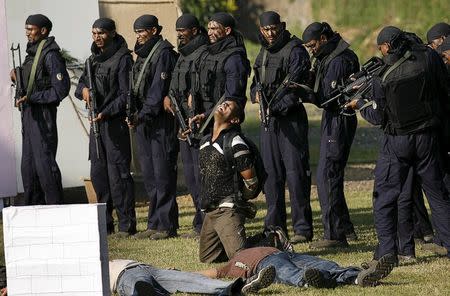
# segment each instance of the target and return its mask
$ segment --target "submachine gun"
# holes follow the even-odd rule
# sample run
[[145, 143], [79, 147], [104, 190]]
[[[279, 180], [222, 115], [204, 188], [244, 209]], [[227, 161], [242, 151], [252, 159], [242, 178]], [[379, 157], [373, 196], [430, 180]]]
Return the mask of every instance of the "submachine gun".
[[[14, 106], [18, 107], [19, 111], [22, 111], [22, 106], [17, 106], [17, 101], [22, 97], [26, 95], [26, 90], [23, 83], [23, 71], [22, 66], [21, 53], [20, 44], [18, 44], [15, 48], [13, 43], [10, 48], [12, 55], [13, 66], [15, 75], [15, 79], [14, 83], [15, 89], [14, 102]], [[16, 51], [18, 54], [18, 59], [19, 63], [17, 67], [16, 66], [16, 61], [15, 57], [16, 55]]]
[[95, 85], [93, 81], [91, 62], [88, 58], [86, 61], [86, 72], [88, 80], [88, 85], [90, 101], [89, 106], [88, 104], [89, 110], [89, 117], [91, 120], [91, 127], [93, 132], [96, 148], [96, 152], [98, 160], [100, 158], [99, 151], [99, 138], [100, 136], [99, 125], [97, 121], [93, 121], [94, 118], [97, 118], [98, 114], [97, 101]]
[[371, 89], [373, 77], [386, 65], [381, 58], [376, 57], [372, 57], [361, 67], [361, 71], [356, 73], [352, 74], [347, 81], [343, 85], [337, 86], [336, 90], [332, 94], [331, 98], [320, 105], [320, 107], [324, 107], [331, 103], [336, 101], [339, 107], [343, 112], [346, 104], [354, 99], [360, 99]]
[[[183, 115], [178, 103], [177, 98], [174, 91], [170, 90], [168, 95], [174, 108], [175, 115], [180, 126], [182, 132], [189, 130], [189, 127]], [[190, 146], [194, 145], [192, 141], [194, 136], [191, 132], [189, 135], [188, 133], [186, 140], [189, 145]]]

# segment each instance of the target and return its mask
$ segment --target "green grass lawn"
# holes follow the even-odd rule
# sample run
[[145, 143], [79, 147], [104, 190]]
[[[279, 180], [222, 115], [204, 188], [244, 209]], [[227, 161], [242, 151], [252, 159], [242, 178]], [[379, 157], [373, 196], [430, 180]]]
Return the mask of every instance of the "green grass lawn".
[[[372, 173], [378, 147], [377, 143], [380, 133], [379, 129], [372, 127], [360, 120], [346, 173], [345, 189], [351, 218], [355, 225], [359, 240], [350, 244], [350, 248], [346, 249], [327, 251], [309, 251], [307, 244], [295, 245], [296, 252], [305, 252], [335, 261], [344, 266], [357, 265], [364, 261], [370, 260], [377, 241], [373, 225], [372, 204], [371, 200], [373, 183]], [[417, 247], [417, 254], [419, 259], [417, 264], [395, 268], [391, 275], [384, 281], [383, 285], [373, 288], [362, 288], [355, 286], [347, 286], [339, 287], [333, 290], [324, 290], [297, 288], [278, 285], [273, 285], [260, 293], [264, 295], [329, 295], [378, 295], [450, 295], [450, 284], [448, 280], [450, 275], [450, 261], [422, 251]], [[198, 259], [198, 240], [175, 238], [164, 241], [140, 241], [133, 239], [119, 239], [109, 238], [110, 258], [129, 258], [152, 264], [158, 267], [167, 268], [174, 267], [178, 269], [192, 271], [208, 268], [212, 265], [200, 263]], [[313, 171], [317, 162], [320, 125], [320, 110], [310, 105], [307, 108], [310, 121], [310, 134], [311, 160]], [[180, 216], [179, 221], [180, 225], [179, 234], [190, 232], [194, 211], [191, 200], [189, 196], [178, 196]], [[247, 118], [243, 130], [258, 143], [258, 133], [257, 106], [249, 105], [246, 109]], [[255, 219], [248, 221], [247, 226], [247, 233], [252, 234], [261, 231], [266, 210], [263, 195], [256, 200], [259, 210]], [[314, 239], [319, 239], [323, 235], [320, 218], [320, 211], [316, 188], [312, 187], [312, 202], [314, 225]], [[147, 207], [143, 203], [139, 203], [137, 210], [139, 230], [144, 230], [146, 226]], [[288, 229], [292, 236], [292, 228]]]
[[[331, 290], [308, 289], [274, 285], [262, 291], [262, 295], [307, 295], [326, 295], [330, 293], [334, 295], [439, 295], [450, 295], [450, 284], [448, 280], [450, 273], [450, 260], [443, 258], [439, 258], [429, 253], [421, 251], [418, 246], [417, 253], [419, 259], [417, 264], [395, 268], [391, 275], [383, 281], [383, 285], [373, 288], [361, 288], [357, 286], [344, 286]], [[376, 243], [371, 204], [372, 181], [348, 181], [345, 185], [350, 214], [360, 240], [350, 243], [350, 248], [346, 249], [327, 251], [309, 251], [307, 244], [295, 245], [296, 252], [305, 252], [335, 261], [344, 266], [357, 265], [364, 261], [370, 260]], [[119, 239], [109, 238], [110, 259], [129, 258], [152, 264], [159, 267], [166, 268], [174, 267], [178, 269], [192, 271], [208, 268], [212, 265], [203, 264], [198, 261], [198, 240], [175, 238], [163, 241], [152, 241], [148, 240], [140, 241], [133, 239]], [[194, 213], [191, 200], [188, 196], [180, 196], [178, 200], [180, 213], [180, 224], [179, 235], [191, 231], [191, 224]], [[256, 218], [247, 222], [247, 234], [257, 233], [262, 229], [265, 212], [264, 198], [261, 196], [256, 200], [259, 210]], [[314, 234], [316, 240], [322, 236], [322, 229], [320, 219], [320, 210], [315, 185], [312, 191], [312, 203], [314, 222]], [[138, 218], [138, 228], [143, 231], [146, 227], [147, 208], [143, 205], [137, 208]]]

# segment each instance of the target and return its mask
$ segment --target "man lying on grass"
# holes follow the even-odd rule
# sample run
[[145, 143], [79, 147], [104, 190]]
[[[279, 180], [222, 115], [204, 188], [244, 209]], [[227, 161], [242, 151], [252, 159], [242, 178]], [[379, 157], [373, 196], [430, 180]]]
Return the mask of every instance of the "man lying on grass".
[[376, 264], [372, 264], [366, 269], [362, 269], [354, 267], [341, 267], [337, 263], [314, 256], [299, 253], [283, 251], [270, 247], [256, 247], [239, 251], [226, 265], [216, 268], [200, 271], [199, 273], [212, 278], [239, 277], [250, 278], [262, 270], [272, 265], [276, 270], [275, 283], [280, 283], [288, 285], [301, 287], [334, 288], [339, 284], [358, 285], [363, 287], [374, 286], [378, 284], [380, 280], [388, 275], [392, 270], [397, 260], [395, 256], [391, 254], [387, 254], [379, 259]]
[[274, 281], [275, 275], [275, 267], [268, 266], [258, 271], [255, 276], [247, 279], [239, 278], [231, 282], [227, 282], [209, 278], [201, 274], [174, 270], [160, 269], [144, 263], [130, 260], [121, 260], [113, 260], [109, 262], [111, 293], [116, 293], [121, 296], [163, 296], [170, 295], [177, 292], [188, 293], [216, 295], [227, 295], [232, 296], [245, 295], [249, 293], [255, 293], [260, 289], [267, 287]]

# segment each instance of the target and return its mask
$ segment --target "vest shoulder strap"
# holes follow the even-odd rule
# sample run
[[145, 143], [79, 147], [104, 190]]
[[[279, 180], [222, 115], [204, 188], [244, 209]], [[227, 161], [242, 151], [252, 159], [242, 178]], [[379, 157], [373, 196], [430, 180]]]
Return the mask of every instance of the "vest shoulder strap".
[[401, 58], [390, 67], [389, 67], [383, 75], [382, 78], [382, 82], [385, 82], [386, 79], [389, 74], [391, 73], [410, 57], [411, 57], [411, 52], [408, 50]]
[[350, 44], [348, 43], [343, 39], [341, 39], [338, 44], [336, 48], [330, 53], [320, 65], [319, 68], [316, 73], [314, 88], [314, 93], [317, 93], [318, 89], [319, 89], [320, 79], [321, 76], [323, 71], [328, 68], [328, 66], [333, 59], [342, 53], [348, 48], [350, 47]]
[[158, 48], [159, 48], [163, 41], [163, 39], [161, 39], [157, 41], [157, 42], [153, 47], [149, 54], [145, 60], [143, 65], [138, 75], [137, 81], [136, 82], [134, 86], [133, 93], [136, 94], [138, 92], [140, 84], [142, 80], [145, 69], [147, 65], [152, 58]]
[[43, 47], [46, 42], [46, 39], [42, 39], [44, 40], [41, 40], [38, 46], [37, 50], [32, 66], [27, 87], [26, 95], [28, 98], [31, 94], [33, 90], [38, 63], [40, 59]]

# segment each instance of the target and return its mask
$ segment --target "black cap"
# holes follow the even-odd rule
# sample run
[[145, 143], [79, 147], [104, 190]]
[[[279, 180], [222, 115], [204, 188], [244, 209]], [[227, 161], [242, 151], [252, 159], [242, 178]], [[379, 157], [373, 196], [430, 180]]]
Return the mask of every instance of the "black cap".
[[438, 53], [442, 54], [445, 51], [450, 50], [450, 37], [446, 37], [448, 38], [445, 38], [442, 44], [436, 49]]
[[276, 25], [281, 23], [280, 16], [277, 12], [272, 11], [269, 11], [262, 13], [259, 18], [261, 28], [262, 27], [273, 25]]
[[320, 23], [318, 22], [314, 22], [307, 26], [303, 33], [302, 38], [304, 43], [308, 43], [312, 40], [319, 40], [320, 36], [324, 34], [328, 36], [333, 34], [331, 27], [328, 23], [324, 22]]
[[93, 23], [92, 28], [98, 28], [106, 30], [111, 32], [112, 31], [116, 30], [115, 21], [109, 18], [99, 18]]
[[210, 17], [210, 21], [214, 21], [221, 24], [225, 27], [235, 28], [236, 24], [236, 22], [233, 16], [227, 13], [223, 12], [219, 12], [214, 14]]
[[176, 22], [176, 29], [191, 29], [195, 27], [199, 28], [200, 26], [198, 19], [193, 15], [188, 13], [186, 14], [184, 14], [179, 17]]
[[150, 29], [154, 27], [155, 27], [159, 30], [157, 31], [161, 31], [162, 27], [162, 26], [159, 25], [157, 16], [151, 15], [146, 14], [141, 16], [136, 19], [133, 26], [134, 30], [143, 29]]
[[380, 31], [377, 37], [377, 45], [380, 45], [384, 43], [390, 43], [394, 37], [402, 32], [402, 30], [394, 26], [386, 26]]
[[30, 15], [26, 20], [25, 24], [37, 26], [37, 27], [42, 28], [44, 27], [48, 29], [49, 33], [51, 31], [52, 27], [52, 23], [49, 19], [49, 18], [44, 15], [40, 14], [36, 14], [34, 15]]
[[445, 37], [449, 35], [450, 35], [450, 25], [447, 23], [441, 22], [443, 23], [438, 23], [431, 27], [427, 33], [427, 39], [428, 43], [430, 43], [434, 40], [439, 38], [443, 36]]

